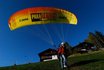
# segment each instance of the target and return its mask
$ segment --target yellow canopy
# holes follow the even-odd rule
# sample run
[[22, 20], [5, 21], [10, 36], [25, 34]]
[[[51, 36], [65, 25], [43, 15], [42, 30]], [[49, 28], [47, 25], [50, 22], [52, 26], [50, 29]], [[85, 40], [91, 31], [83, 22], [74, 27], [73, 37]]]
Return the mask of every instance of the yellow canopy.
[[9, 24], [10, 29], [13, 30], [24, 26], [31, 25], [43, 24], [54, 23], [66, 23], [73, 24], [77, 24], [77, 20], [76, 16], [72, 13], [68, 11], [61, 9], [49, 7], [32, 7], [34, 8], [29, 8], [22, 10], [19, 11], [13, 14], [10, 18], [8, 22]]

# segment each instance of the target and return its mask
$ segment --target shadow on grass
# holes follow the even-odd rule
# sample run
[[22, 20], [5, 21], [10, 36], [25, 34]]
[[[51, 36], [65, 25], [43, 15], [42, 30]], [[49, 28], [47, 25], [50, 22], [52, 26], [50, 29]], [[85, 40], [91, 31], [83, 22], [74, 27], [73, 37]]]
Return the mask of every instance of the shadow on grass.
[[90, 60], [86, 60], [78, 62], [75, 63], [70, 65], [70, 67], [74, 67], [83, 65], [91, 63], [100, 61], [104, 61], [104, 59], [92, 59]]

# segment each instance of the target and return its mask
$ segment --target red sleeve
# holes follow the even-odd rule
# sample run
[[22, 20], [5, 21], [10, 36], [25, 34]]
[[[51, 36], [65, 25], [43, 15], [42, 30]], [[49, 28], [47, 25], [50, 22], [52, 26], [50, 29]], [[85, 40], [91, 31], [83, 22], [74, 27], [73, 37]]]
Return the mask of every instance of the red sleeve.
[[61, 52], [61, 48], [58, 49], [58, 54], [62, 53]]

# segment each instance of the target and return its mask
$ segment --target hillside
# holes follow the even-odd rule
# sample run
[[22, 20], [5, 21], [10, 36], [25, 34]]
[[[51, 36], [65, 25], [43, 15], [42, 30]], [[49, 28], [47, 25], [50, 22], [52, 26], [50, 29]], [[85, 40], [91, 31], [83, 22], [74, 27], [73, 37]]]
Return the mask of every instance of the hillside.
[[[73, 55], [69, 57], [68, 61], [70, 64], [70, 70], [104, 70], [104, 51], [96, 51], [98, 52], [94, 52], [86, 54], [81, 54], [83, 55], [79, 54]], [[34, 63], [22, 65], [12, 66], [8, 67], [4, 67], [0, 68], [0, 70], [60, 70], [60, 67], [57, 60], [53, 60], [55, 61], [50, 61], [44, 62]]]

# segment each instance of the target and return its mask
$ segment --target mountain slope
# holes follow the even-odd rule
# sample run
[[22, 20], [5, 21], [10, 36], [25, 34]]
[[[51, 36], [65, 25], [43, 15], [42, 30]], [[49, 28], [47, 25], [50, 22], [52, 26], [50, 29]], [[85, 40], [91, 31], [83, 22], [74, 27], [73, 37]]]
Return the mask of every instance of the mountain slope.
[[[98, 52], [94, 52], [86, 54], [79, 54], [73, 55], [68, 58], [68, 62], [70, 65], [70, 70], [104, 70], [104, 65], [103, 67], [104, 63], [104, 51], [96, 51]], [[0, 70], [60, 70], [59, 62], [56, 60], [52, 61], [50, 61], [44, 62], [34, 63], [21, 65], [6, 67], [1, 67]], [[69, 70], [68, 68], [67, 70]]]

